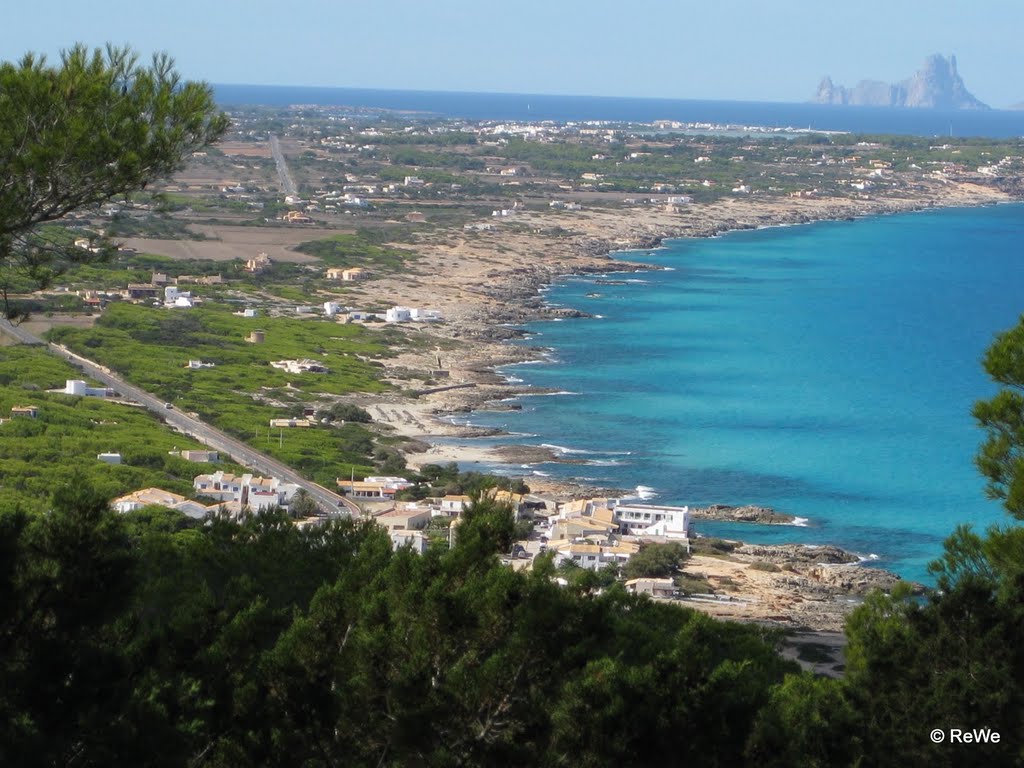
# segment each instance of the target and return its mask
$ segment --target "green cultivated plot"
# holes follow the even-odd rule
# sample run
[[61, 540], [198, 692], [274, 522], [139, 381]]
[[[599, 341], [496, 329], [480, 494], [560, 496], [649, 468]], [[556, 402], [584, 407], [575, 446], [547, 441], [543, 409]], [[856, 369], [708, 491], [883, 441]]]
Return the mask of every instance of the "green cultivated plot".
[[[188, 496], [192, 491], [192, 477], [212, 468], [237, 469], [236, 465], [224, 463], [216, 465], [192, 463], [168, 454], [172, 450], [204, 449], [204, 446], [164, 426], [143, 409], [91, 398], [49, 393], [45, 390], [63, 388], [66, 380], [81, 377], [81, 372], [37, 347], [0, 347], [0, 417], [10, 418], [12, 407], [36, 406], [37, 417], [17, 417], [0, 425], [0, 512], [19, 508], [30, 511], [45, 511], [53, 489], [62, 484], [89, 483], [107, 499], [153, 485]], [[123, 464], [113, 466], [96, 459], [98, 453], [120, 452]]]
[[[199, 308], [179, 311], [119, 304], [111, 305], [92, 329], [55, 328], [50, 338], [114, 370], [133, 383], [184, 410], [198, 413], [201, 418], [269, 453], [322, 482], [332, 482], [338, 473], [370, 471], [373, 443], [369, 431], [355, 424], [269, 430], [269, 419], [299, 415], [302, 406], [355, 392], [380, 392], [388, 387], [377, 379], [378, 369], [369, 358], [386, 354], [393, 337], [380, 337], [361, 327], [314, 320], [238, 317], [225, 308]], [[292, 373], [270, 366], [270, 361], [312, 359], [329, 369], [327, 373]], [[251, 331], [263, 330], [265, 342], [257, 344], [246, 341]], [[189, 359], [215, 364], [212, 368], [189, 369]]]

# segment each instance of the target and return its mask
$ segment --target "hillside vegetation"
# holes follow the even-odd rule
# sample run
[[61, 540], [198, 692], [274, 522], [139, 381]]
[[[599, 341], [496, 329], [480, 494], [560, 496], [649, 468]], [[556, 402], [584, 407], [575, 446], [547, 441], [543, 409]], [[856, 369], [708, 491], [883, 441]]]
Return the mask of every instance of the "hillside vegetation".
[[[374, 447], [371, 434], [364, 426], [349, 424], [269, 432], [269, 420], [300, 414], [302, 405], [329, 402], [337, 396], [358, 392], [378, 392], [387, 390], [371, 358], [389, 353], [390, 335], [375, 334], [359, 326], [329, 322], [276, 317], [243, 318], [222, 307], [204, 307], [181, 312], [126, 304], [112, 304], [91, 329], [59, 327], [52, 330], [49, 337], [123, 375], [128, 380], [185, 411], [195, 412], [205, 420], [323, 482], [333, 483], [338, 474], [372, 471]], [[326, 366], [330, 372], [293, 374], [270, 366], [270, 361], [312, 358]], [[251, 330], [264, 330], [265, 342], [257, 344], [245, 341]], [[186, 368], [189, 359], [215, 364], [213, 368]]]
[[[53, 489], [63, 484], [88, 484], [107, 499], [153, 485], [188, 496], [192, 493], [192, 477], [211, 468], [209, 464], [196, 464], [168, 454], [173, 450], [202, 449], [202, 445], [168, 428], [145, 410], [103, 400], [49, 393], [47, 389], [63, 389], [66, 379], [80, 378], [82, 373], [39, 347], [0, 347], [0, 415], [7, 419], [13, 406], [34, 406], [39, 409], [37, 418], [19, 417], [0, 425], [0, 510], [44, 511], [48, 507]], [[98, 453], [120, 452], [123, 464], [113, 465], [97, 460]], [[236, 469], [234, 464], [221, 463], [217, 468]]]

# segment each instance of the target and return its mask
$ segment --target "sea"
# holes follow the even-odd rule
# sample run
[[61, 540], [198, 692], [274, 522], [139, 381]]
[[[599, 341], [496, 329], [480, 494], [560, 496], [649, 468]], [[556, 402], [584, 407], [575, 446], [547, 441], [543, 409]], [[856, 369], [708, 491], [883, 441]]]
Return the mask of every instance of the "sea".
[[478, 93], [224, 84], [214, 86], [215, 97], [221, 106], [258, 105], [281, 107], [293, 105], [344, 106], [474, 120], [575, 122], [584, 121], [645, 122], [660, 120], [726, 125], [842, 131], [859, 133], [959, 137], [1024, 137], [1024, 110], [941, 110], [853, 107], [799, 103], [756, 102], [498, 93]]
[[972, 460], [983, 437], [971, 414], [973, 403], [997, 391], [982, 369], [981, 358], [997, 332], [1015, 325], [1024, 309], [1024, 204], [950, 209], [729, 233], [716, 238], [669, 240], [662, 249], [615, 254], [659, 267], [658, 271], [566, 278], [545, 293], [551, 305], [577, 308], [594, 317], [532, 323], [528, 344], [544, 348], [534, 362], [501, 369], [511, 382], [549, 392], [518, 398], [519, 411], [478, 412], [463, 422], [505, 429], [513, 436], [489, 442], [547, 446], [568, 463], [478, 467], [502, 473], [580, 479], [592, 485], [629, 489], [652, 504], [760, 504], [799, 517], [797, 526], [769, 526], [699, 522], [697, 532], [765, 543], [836, 544], [911, 579], [928, 583], [927, 563], [940, 555], [943, 541], [960, 522], [980, 529], [1009, 520], [998, 503], [987, 499]]
[[[798, 525], [770, 526], [699, 522], [698, 532], [766, 543], [836, 544], [909, 579], [929, 583], [927, 564], [941, 553], [943, 541], [960, 522], [981, 528], [1008, 520], [998, 503], [987, 499], [972, 460], [983, 438], [971, 415], [973, 403], [996, 393], [980, 362], [995, 334], [1014, 325], [1024, 309], [1024, 204], [940, 210], [729, 233], [715, 238], [671, 240], [658, 250], [614, 254], [660, 267], [649, 272], [565, 278], [545, 291], [550, 304], [581, 309], [594, 317], [532, 323], [525, 343], [541, 349], [532, 363], [502, 369], [509, 381], [539, 390], [512, 402], [522, 410], [477, 412], [464, 421], [512, 433], [487, 442], [547, 446], [567, 463], [470, 465], [465, 468], [578, 480], [592, 485], [628, 489], [648, 501], [667, 504], [757, 504], [797, 516]], [[1024, 136], [1024, 112], [897, 110], [790, 104], [217, 85], [220, 104], [342, 105], [476, 119], [647, 122], [655, 119], [928, 136]]]

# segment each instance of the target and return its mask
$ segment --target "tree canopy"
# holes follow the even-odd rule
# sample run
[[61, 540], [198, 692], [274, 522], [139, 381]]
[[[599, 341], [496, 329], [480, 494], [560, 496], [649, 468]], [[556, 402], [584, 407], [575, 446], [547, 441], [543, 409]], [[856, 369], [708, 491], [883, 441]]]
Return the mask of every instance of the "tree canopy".
[[268, 512], [241, 520], [192, 521], [175, 512], [150, 508], [119, 516], [84, 489], [58, 494], [47, 516], [0, 515], [0, 759], [3, 765], [270, 766], [451, 766], [455, 765], [624, 766], [740, 765], [746, 736], [773, 686], [796, 668], [775, 653], [776, 634], [761, 628], [717, 622], [701, 614], [627, 594], [620, 585], [597, 594], [584, 587], [558, 587], [546, 561], [528, 575], [500, 564], [512, 532], [511, 510], [485, 495], [466, 513], [452, 550], [393, 551], [386, 533], [372, 523], [342, 521], [299, 529], [284, 513]]
[[177, 171], [190, 153], [217, 140], [227, 128], [227, 118], [216, 109], [211, 89], [203, 83], [182, 81], [168, 55], [156, 55], [149, 66], [140, 65], [136, 54], [126, 47], [91, 51], [80, 45], [63, 52], [59, 65], [49, 66], [44, 57], [27, 54], [19, 63], [0, 63], [0, 287], [9, 314], [8, 293], [17, 286], [46, 287], [68, 262], [90, 256], [90, 251], [70, 248], [67, 240], [42, 231], [40, 225], [145, 188], [148, 183]]
[[978, 402], [973, 411], [979, 424], [986, 432], [987, 438], [978, 454], [976, 461], [979, 469], [988, 480], [987, 490], [990, 497], [1001, 500], [1009, 513], [1019, 520], [1024, 520], [1024, 316], [1017, 326], [997, 336], [985, 355], [984, 366], [990, 377], [1003, 388], [991, 399]]
[[[281, 512], [200, 522], [154, 507], [119, 516], [86, 487], [58, 492], [47, 515], [0, 514], [0, 765], [274, 766], [660, 766], [979, 766], [1024, 764], [1024, 529], [1014, 524], [982, 533], [957, 528], [932, 568], [938, 588], [922, 600], [906, 590], [870, 595], [848, 620], [845, 676], [839, 680], [814, 677], [779, 657], [779, 634], [758, 626], [716, 621], [695, 611], [628, 594], [620, 584], [580, 578], [560, 587], [551, 558], [539, 557], [530, 572], [512, 570], [499, 561], [515, 533], [510, 510], [483, 493], [463, 517], [452, 549], [393, 550], [386, 532], [369, 522], [340, 521], [301, 529]], [[956, 728], [998, 734], [999, 739], [967, 744], [935, 743], [931, 731]], [[681, 553], [660, 547], [646, 566], [670, 568]], [[1002, 478], [1012, 487], [1022, 470], [1011, 463]]]

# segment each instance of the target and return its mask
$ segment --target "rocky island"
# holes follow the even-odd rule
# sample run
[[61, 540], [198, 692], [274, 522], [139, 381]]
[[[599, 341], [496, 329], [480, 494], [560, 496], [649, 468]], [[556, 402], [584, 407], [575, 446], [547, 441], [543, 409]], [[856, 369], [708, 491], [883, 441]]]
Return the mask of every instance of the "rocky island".
[[923, 68], [907, 79], [894, 83], [871, 80], [863, 80], [851, 88], [835, 84], [829, 76], [824, 77], [812, 99], [812, 103], [851, 106], [896, 107], [951, 110], [966, 109], [990, 109], [968, 91], [957, 69], [956, 57], [951, 55], [948, 59], [940, 54], [933, 54], [925, 60]]

